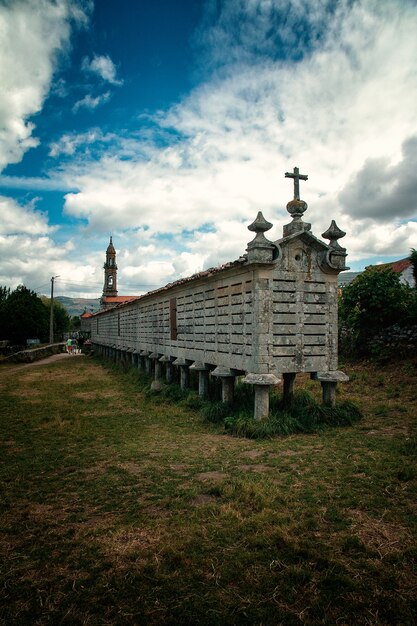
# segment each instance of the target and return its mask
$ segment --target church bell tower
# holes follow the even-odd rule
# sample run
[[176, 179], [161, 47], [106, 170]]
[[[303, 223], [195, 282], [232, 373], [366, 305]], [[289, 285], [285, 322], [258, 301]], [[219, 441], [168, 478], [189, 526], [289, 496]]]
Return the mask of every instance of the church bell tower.
[[110, 235], [110, 241], [106, 251], [106, 260], [104, 264], [104, 284], [102, 297], [104, 298], [110, 296], [117, 296], [117, 276], [116, 253], [115, 249], [112, 242], [112, 238]]

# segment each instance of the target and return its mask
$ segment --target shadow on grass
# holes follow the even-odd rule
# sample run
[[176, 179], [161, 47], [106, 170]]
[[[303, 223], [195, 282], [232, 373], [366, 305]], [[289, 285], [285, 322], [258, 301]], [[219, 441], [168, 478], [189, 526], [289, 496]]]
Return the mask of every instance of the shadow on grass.
[[[272, 390], [270, 396], [270, 418], [256, 422], [253, 417], [254, 390], [252, 386], [241, 383], [237, 383], [233, 403], [225, 403], [217, 401], [203, 401], [193, 389], [184, 390], [176, 383], [165, 385], [158, 392], [149, 388], [153, 378], [141, 370], [130, 368], [125, 372], [131, 381], [140, 387], [146, 398], [158, 403], [167, 401], [177, 403], [183, 407], [200, 413], [204, 421], [224, 426], [226, 432], [232, 435], [254, 439], [270, 438], [298, 433], [314, 433], [332, 427], [350, 426], [362, 418], [361, 412], [355, 404], [349, 401], [340, 402], [335, 408], [322, 406], [308, 391], [299, 391], [295, 393], [290, 403], [284, 403], [282, 395], [276, 390]], [[215, 398], [217, 394], [217, 386], [210, 387], [210, 397]], [[116, 364], [113, 368], [120, 368]]]

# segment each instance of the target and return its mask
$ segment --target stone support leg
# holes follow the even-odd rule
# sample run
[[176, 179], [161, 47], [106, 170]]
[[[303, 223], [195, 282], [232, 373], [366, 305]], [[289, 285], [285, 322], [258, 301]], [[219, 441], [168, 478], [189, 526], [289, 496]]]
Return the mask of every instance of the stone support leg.
[[207, 399], [209, 395], [209, 370], [201, 370], [203, 371], [199, 371], [199, 395], [201, 399]]
[[256, 385], [255, 383], [254, 388], [254, 419], [259, 421], [268, 418], [269, 414], [269, 395], [270, 385]]
[[336, 404], [336, 392], [337, 382], [321, 381], [322, 391], [322, 401], [324, 406], [330, 407], [334, 407]]
[[180, 367], [180, 385], [182, 390], [188, 389], [190, 386], [190, 382], [189, 367], [186, 365]]
[[284, 404], [290, 404], [293, 398], [294, 390], [294, 385], [296, 374], [294, 373], [283, 373], [283, 398]]
[[334, 407], [336, 404], [336, 388], [338, 382], [345, 382], [349, 381], [349, 377], [341, 371], [332, 371], [328, 372], [317, 372], [315, 378], [321, 383], [322, 389], [322, 393], [323, 405], [329, 407]]
[[234, 399], [235, 383], [235, 376], [221, 378], [222, 388], [222, 402], [227, 403], [232, 403]]
[[262, 420], [268, 418], [269, 414], [269, 391], [271, 386], [275, 386], [281, 382], [274, 374], [258, 374], [248, 373], [244, 379], [243, 382], [254, 385], [254, 391], [255, 395], [254, 402], [254, 420]]
[[174, 367], [171, 361], [170, 361], [166, 363], [166, 371], [165, 373], [166, 381], [169, 385], [170, 384], [174, 381]]
[[175, 365], [180, 367], [180, 385], [183, 390], [190, 388], [190, 382], [189, 363], [185, 359], [179, 358], [172, 363]]
[[218, 366], [213, 370], [212, 375], [220, 378], [222, 386], [222, 402], [228, 403], [233, 402], [234, 397], [235, 383], [235, 374], [228, 368]]
[[146, 365], [147, 357], [149, 354], [149, 352], [142, 350], [140, 353], [140, 359], [141, 366], [140, 366], [142, 370], [146, 371]]
[[160, 358], [156, 358], [154, 361], [154, 379], [151, 385], [151, 389], [154, 390], [160, 390], [162, 387], [162, 364], [159, 359]]
[[[165, 355], [160, 358], [160, 363], [164, 365], [165, 365], [165, 379], [168, 384], [172, 383], [174, 378], [174, 371], [172, 363], [171, 357]], [[162, 375], [161, 373], [161, 377], [162, 379]]]
[[209, 394], [209, 371], [210, 373], [209, 367], [205, 364], [201, 362], [195, 362], [190, 366], [190, 370], [198, 371], [198, 390], [200, 398], [207, 399]]

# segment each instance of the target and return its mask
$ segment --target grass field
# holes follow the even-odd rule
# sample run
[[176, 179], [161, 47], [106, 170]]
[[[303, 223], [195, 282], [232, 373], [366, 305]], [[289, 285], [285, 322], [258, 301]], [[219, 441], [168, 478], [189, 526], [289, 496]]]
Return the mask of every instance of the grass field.
[[[378, 367], [369, 363], [344, 366], [352, 381], [340, 387], [340, 399], [357, 402], [365, 417], [352, 427], [327, 429], [313, 435], [297, 435], [257, 441], [226, 435], [220, 425], [204, 423], [200, 415], [189, 408], [143, 394], [136, 376], [87, 357], [70, 358], [58, 363], [25, 368], [4, 365], [0, 371], [1, 466], [2, 506], [0, 541], [2, 554], [0, 623], [6, 625], [38, 624], [95, 625], [163, 624], [352, 625], [408, 625], [417, 624], [417, 467], [417, 360]], [[303, 377], [302, 384], [319, 395], [319, 385]]]

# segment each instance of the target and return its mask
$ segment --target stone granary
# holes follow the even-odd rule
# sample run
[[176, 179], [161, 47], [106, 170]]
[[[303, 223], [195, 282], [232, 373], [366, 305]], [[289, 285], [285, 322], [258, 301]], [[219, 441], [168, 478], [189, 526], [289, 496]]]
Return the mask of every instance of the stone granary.
[[333, 222], [323, 236], [329, 244], [311, 234], [311, 226], [302, 220], [307, 204], [299, 197], [299, 181], [308, 179], [296, 169], [284, 176], [294, 178], [294, 198], [286, 206], [293, 220], [284, 226], [282, 239], [269, 241], [264, 234], [273, 226], [259, 213], [248, 229], [256, 235], [248, 245], [246, 253], [237, 260], [178, 281], [144, 295], [135, 300], [95, 314], [91, 321], [91, 338], [96, 350], [104, 356], [118, 360], [127, 359], [139, 367], [146, 367], [154, 376], [153, 388], [158, 388], [164, 379], [170, 383], [173, 379], [173, 367], [179, 367], [182, 388], [188, 387], [190, 369], [199, 372], [199, 396], [207, 397], [209, 376], [221, 378], [223, 401], [232, 401], [236, 377], [242, 376], [245, 383], [253, 385], [255, 393], [254, 418], [265, 419], [269, 412], [269, 388], [282, 382], [284, 395], [288, 399], [292, 394], [296, 373], [307, 372], [322, 384], [324, 404], [333, 406], [337, 382], [348, 380], [347, 376], [338, 370], [337, 277], [345, 268], [346, 251], [337, 241], [346, 234]]

